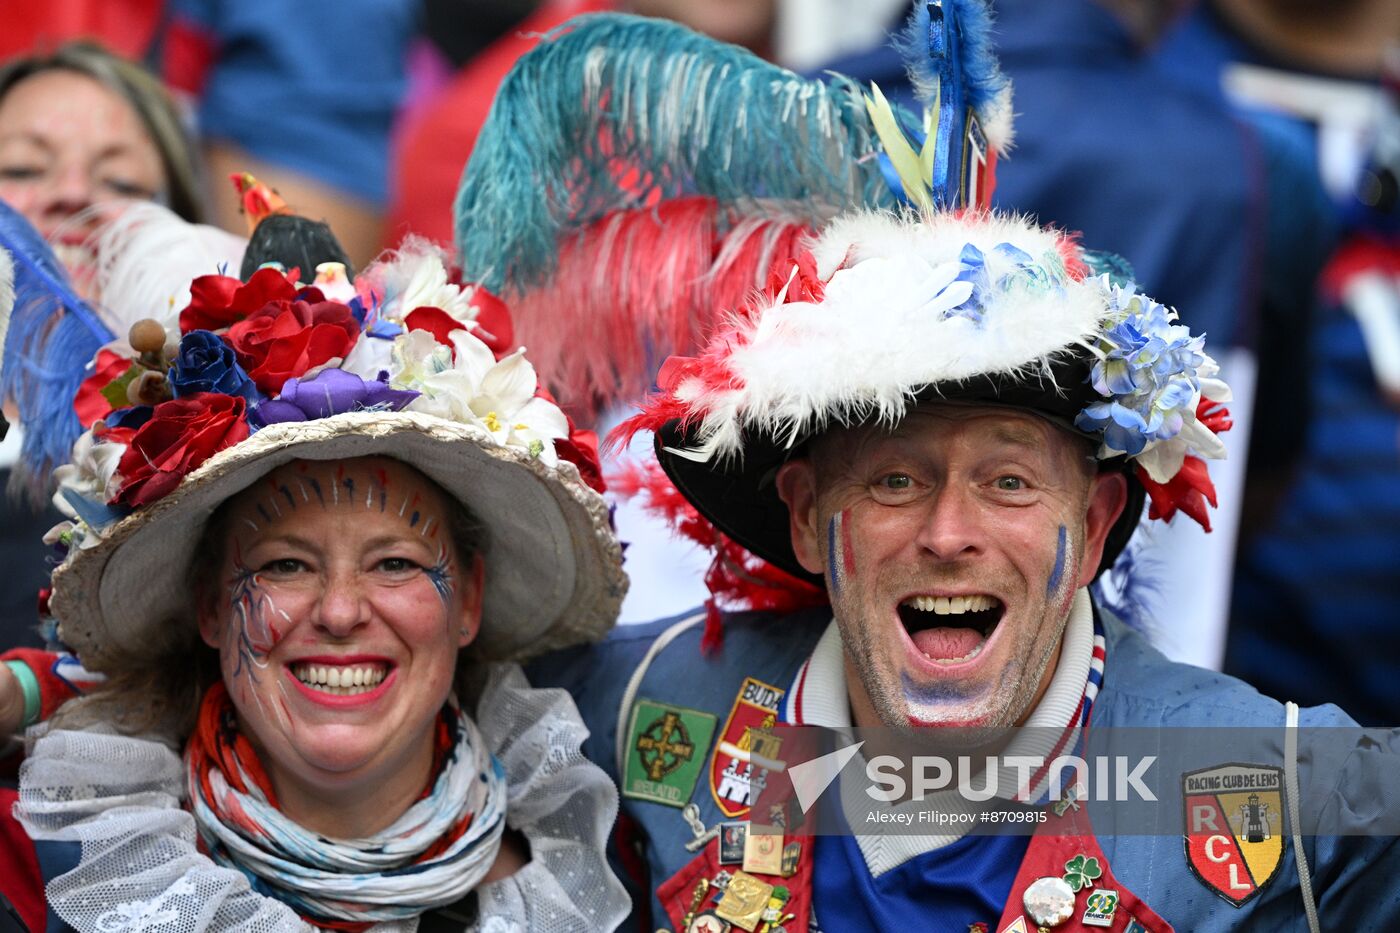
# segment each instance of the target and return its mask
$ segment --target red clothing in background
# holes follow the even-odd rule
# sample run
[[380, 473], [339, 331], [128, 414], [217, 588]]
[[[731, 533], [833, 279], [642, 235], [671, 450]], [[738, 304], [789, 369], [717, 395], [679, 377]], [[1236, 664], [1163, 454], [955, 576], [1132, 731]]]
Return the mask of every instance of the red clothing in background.
[[609, 11], [615, 7], [613, 0], [559, 0], [547, 3], [461, 69], [440, 94], [402, 134], [392, 172], [387, 237], [394, 244], [410, 233], [425, 237], [451, 249], [453, 242], [453, 204], [461, 175], [498, 88], [517, 59], [536, 45], [541, 35], [579, 14]]

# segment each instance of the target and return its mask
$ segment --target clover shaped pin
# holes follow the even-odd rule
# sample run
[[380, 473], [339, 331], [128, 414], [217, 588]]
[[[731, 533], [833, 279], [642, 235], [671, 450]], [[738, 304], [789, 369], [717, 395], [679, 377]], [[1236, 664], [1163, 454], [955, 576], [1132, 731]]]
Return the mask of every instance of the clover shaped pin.
[[1102, 870], [1096, 857], [1087, 857], [1081, 854], [1075, 856], [1065, 864], [1065, 873], [1062, 879], [1076, 892], [1088, 887], [1102, 875]]

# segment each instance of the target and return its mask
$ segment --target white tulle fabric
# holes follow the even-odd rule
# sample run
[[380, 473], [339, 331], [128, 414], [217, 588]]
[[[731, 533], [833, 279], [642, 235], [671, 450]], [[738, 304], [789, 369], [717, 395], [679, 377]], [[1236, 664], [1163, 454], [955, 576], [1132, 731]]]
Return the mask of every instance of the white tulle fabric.
[[[49, 882], [45, 894], [54, 913], [82, 933], [233, 931], [257, 933], [311, 929], [288, 906], [252, 891], [240, 871], [219, 867], [196, 849], [194, 821], [184, 809], [186, 772], [178, 752], [162, 742], [97, 731], [52, 731], [38, 739], [22, 769], [17, 815], [35, 840], [77, 842], [82, 853], [77, 868]], [[467, 929], [493, 933], [580, 933], [614, 930], [630, 911], [630, 899], [608, 866], [603, 850], [618, 810], [618, 792], [602, 770], [582, 757], [581, 745], [588, 733], [571, 698], [564, 690], [531, 688], [517, 664], [493, 665], [475, 717], [483, 737], [507, 772], [507, 824], [526, 836], [532, 861], [510, 878], [479, 887], [477, 921]], [[376, 933], [413, 932], [416, 919], [375, 924]]]

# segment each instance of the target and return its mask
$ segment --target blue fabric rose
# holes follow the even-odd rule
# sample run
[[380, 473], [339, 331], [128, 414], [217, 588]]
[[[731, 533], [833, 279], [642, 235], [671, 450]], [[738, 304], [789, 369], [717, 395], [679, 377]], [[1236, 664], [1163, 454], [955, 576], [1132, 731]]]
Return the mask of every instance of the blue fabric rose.
[[420, 395], [418, 391], [393, 389], [387, 383], [387, 373], [381, 373], [381, 378], [367, 381], [355, 374], [339, 369], [325, 369], [309, 380], [294, 378], [287, 380], [278, 398], [264, 401], [249, 410], [249, 423], [258, 429], [279, 422], [314, 420], [352, 411], [367, 410], [400, 411]]
[[207, 330], [192, 330], [181, 339], [177, 357], [168, 378], [174, 395], [179, 398], [199, 393], [214, 393], [242, 397], [251, 405], [259, 401], [261, 397], [249, 376], [237, 361], [235, 352], [221, 337]]

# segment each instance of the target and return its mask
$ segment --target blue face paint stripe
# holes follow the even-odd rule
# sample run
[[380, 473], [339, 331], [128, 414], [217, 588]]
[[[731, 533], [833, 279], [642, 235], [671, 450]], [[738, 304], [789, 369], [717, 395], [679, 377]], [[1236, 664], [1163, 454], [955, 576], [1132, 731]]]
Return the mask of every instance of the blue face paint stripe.
[[293, 496], [288, 486], [284, 484], [279, 487], [280, 492], [285, 496], [291, 508], [295, 511], [296, 504]]
[[321, 486], [317, 479], [308, 477], [307, 482], [309, 482], [317, 498], [320, 505], [324, 508], [324, 498]]
[[1060, 525], [1058, 530], [1057, 549], [1053, 571], [1047, 585], [1047, 596], [1052, 595], [1061, 583], [1064, 571], [1067, 547], [1067, 530], [1064, 525]]
[[263, 518], [265, 522], [270, 523], [272, 522], [272, 517], [264, 507], [261, 502], [256, 505], [258, 511]]
[[436, 564], [426, 569], [426, 574], [436, 590], [444, 606], [450, 609], [453, 590], [452, 579], [449, 568], [448, 557], [445, 549], [442, 549]]
[[905, 700], [917, 706], [929, 706], [947, 702], [957, 700], [961, 695], [956, 687], [937, 684], [925, 685], [919, 684], [906, 672], [901, 672], [901, 686]]

